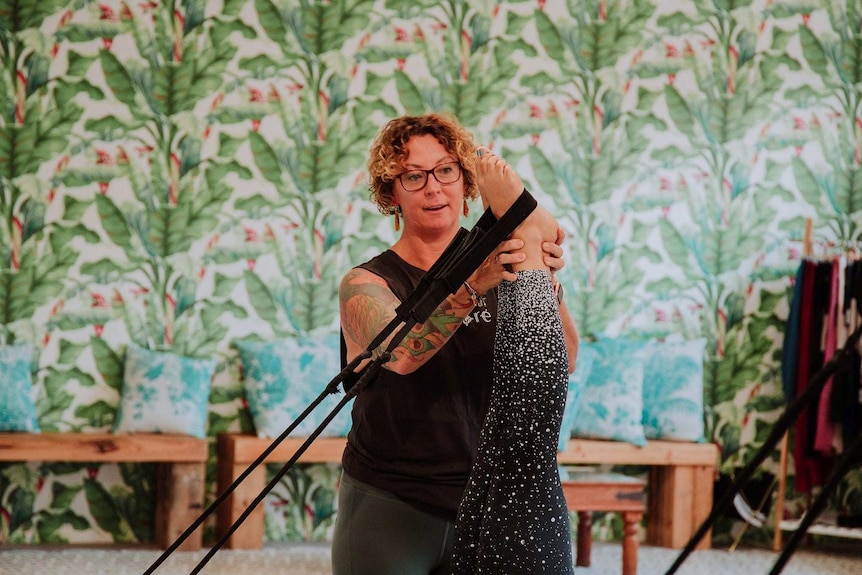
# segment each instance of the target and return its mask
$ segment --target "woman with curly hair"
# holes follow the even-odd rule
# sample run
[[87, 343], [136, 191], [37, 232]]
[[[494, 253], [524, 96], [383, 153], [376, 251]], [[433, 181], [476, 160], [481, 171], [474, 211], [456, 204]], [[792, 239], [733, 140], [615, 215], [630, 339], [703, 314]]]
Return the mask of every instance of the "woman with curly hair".
[[[457, 512], [475, 459], [481, 428], [490, 405], [497, 310], [496, 286], [519, 279], [510, 268], [536, 256], [518, 237], [503, 240], [459, 289], [445, 298], [422, 325], [418, 325], [398, 345], [376, 379], [356, 396], [352, 410], [353, 423], [342, 460], [343, 469], [332, 553], [334, 575], [444, 575], [452, 572], [452, 550]], [[469, 133], [453, 118], [438, 114], [394, 118], [379, 132], [368, 159], [372, 199], [382, 214], [392, 216], [400, 237], [388, 250], [347, 272], [339, 289], [341, 326], [347, 361], [359, 355], [395, 316], [395, 311], [454, 239], [472, 200], [479, 196], [476, 148]], [[562, 268], [561, 230], [554, 239], [540, 243], [540, 258], [549, 271]], [[577, 345], [577, 331], [563, 303], [560, 312], [571, 362]]]

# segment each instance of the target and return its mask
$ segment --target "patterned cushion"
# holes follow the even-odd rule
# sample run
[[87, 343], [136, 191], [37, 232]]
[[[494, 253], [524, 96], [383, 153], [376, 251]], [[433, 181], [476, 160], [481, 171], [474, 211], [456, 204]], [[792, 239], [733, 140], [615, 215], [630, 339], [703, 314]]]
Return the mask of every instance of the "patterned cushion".
[[590, 374], [593, 363], [596, 357], [596, 352], [588, 345], [581, 344], [579, 348], [575, 372], [569, 377], [567, 398], [561, 426], [558, 444], [558, 451], [563, 451], [572, 435], [573, 426], [578, 410], [581, 393], [585, 386]]
[[114, 426], [114, 432], [154, 432], [182, 434], [205, 438], [208, 402], [212, 377], [217, 360], [185, 357], [166, 352], [154, 352], [130, 344], [126, 350], [120, 404]]
[[[246, 396], [258, 437], [274, 438], [282, 434], [323, 391], [328, 383], [341, 372], [339, 334], [284, 339], [267, 342], [260, 342], [239, 340], [234, 342], [243, 366]], [[327, 395], [319, 405], [291, 432], [291, 436], [308, 436], [313, 432], [344, 396], [340, 393]], [[345, 405], [321, 433], [320, 436], [346, 436], [350, 426], [352, 401]]]
[[5, 346], [0, 346], [0, 431], [39, 432], [34, 401], [32, 396], [33, 388], [31, 365], [33, 354], [33, 347], [27, 343]]
[[601, 339], [593, 343], [582, 343], [581, 347], [591, 347], [596, 353], [587, 382], [582, 391], [573, 427], [573, 436], [589, 438], [625, 441], [642, 447], [646, 442], [642, 421], [643, 402], [642, 389], [647, 343], [615, 339]]
[[704, 440], [703, 388], [705, 337], [694, 340], [675, 342], [652, 342], [649, 348], [649, 357], [645, 368], [643, 390], [643, 421], [645, 436], [649, 439], [661, 439], [699, 442]]

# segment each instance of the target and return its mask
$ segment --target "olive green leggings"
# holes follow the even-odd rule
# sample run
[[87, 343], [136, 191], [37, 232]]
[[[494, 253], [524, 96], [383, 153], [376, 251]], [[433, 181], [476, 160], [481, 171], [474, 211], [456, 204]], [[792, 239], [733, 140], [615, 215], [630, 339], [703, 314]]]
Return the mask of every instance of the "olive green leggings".
[[368, 485], [342, 474], [338, 497], [338, 507], [332, 547], [332, 575], [447, 575], [451, 573], [451, 550], [455, 523], [425, 513], [384, 491]]

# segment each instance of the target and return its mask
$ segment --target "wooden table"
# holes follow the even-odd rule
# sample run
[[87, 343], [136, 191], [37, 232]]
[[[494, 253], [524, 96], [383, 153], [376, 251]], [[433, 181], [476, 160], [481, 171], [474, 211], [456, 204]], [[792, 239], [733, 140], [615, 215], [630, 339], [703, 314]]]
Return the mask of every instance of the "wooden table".
[[622, 559], [622, 575], [637, 575], [637, 557], [639, 544], [638, 529], [646, 509], [644, 488], [647, 483], [636, 478], [614, 473], [604, 473], [593, 471], [580, 471], [570, 473], [561, 481], [568, 508], [578, 514], [578, 520], [576, 546], [576, 567], [590, 567], [591, 544], [592, 512], [596, 511], [619, 512], [624, 523]]

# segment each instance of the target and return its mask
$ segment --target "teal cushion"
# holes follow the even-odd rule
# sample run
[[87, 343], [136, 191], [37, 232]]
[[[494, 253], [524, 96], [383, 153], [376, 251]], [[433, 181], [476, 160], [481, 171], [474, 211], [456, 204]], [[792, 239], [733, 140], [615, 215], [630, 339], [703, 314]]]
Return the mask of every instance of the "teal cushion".
[[585, 386], [597, 353], [588, 345], [579, 346], [575, 372], [569, 376], [568, 389], [565, 408], [563, 415], [558, 443], [558, 451], [563, 451], [572, 435], [573, 427], [578, 410], [581, 392]]
[[30, 344], [14, 344], [16, 345], [0, 346], [0, 431], [40, 432], [33, 397], [33, 386], [31, 366], [34, 349]]
[[643, 402], [642, 397], [643, 374], [646, 361], [646, 343], [621, 339], [610, 338], [580, 345], [594, 349], [596, 353], [586, 384], [582, 391], [573, 427], [573, 436], [587, 438], [623, 441], [642, 446], [646, 443], [642, 421]]
[[212, 376], [216, 366], [216, 360], [185, 357], [171, 353], [151, 351], [132, 344], [126, 350], [120, 403], [113, 429], [115, 433], [134, 432], [151, 432], [184, 434], [201, 438], [205, 438], [208, 404]]
[[645, 366], [643, 390], [643, 424], [647, 439], [657, 439], [699, 442], [704, 441], [703, 389], [705, 337], [693, 340], [673, 342], [653, 342], [649, 347], [649, 358]]
[[[239, 340], [233, 344], [238, 351], [243, 368], [246, 398], [258, 437], [274, 438], [282, 434], [325, 389], [327, 384], [341, 372], [339, 334], [335, 334], [289, 338], [266, 342]], [[340, 393], [328, 394], [314, 410], [291, 432], [291, 436], [308, 436], [317, 428], [344, 396]], [[351, 400], [340, 410], [336, 416], [321, 432], [320, 436], [346, 436], [350, 426]]]

